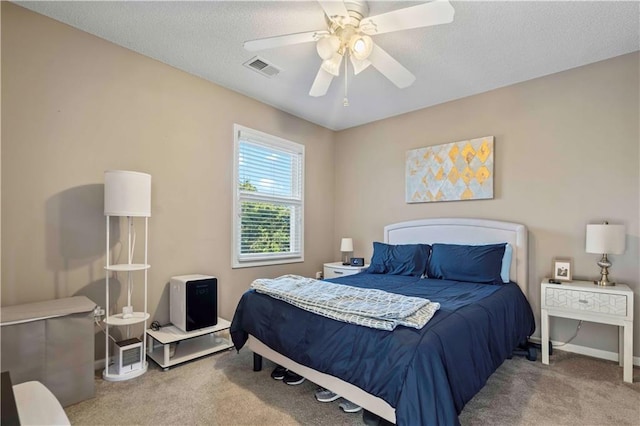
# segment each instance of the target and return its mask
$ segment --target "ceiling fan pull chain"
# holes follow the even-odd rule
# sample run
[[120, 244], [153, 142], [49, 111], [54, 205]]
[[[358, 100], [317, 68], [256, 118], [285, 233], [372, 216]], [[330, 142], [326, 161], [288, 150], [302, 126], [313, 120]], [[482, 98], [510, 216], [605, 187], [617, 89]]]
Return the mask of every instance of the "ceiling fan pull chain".
[[343, 101], [343, 105], [344, 107], [348, 107], [349, 106], [348, 95], [348, 77], [347, 79], [348, 71], [348, 61], [346, 57], [347, 53], [345, 51], [345, 58], [344, 62], [345, 66], [345, 70], [344, 74], [345, 78], [345, 96]]

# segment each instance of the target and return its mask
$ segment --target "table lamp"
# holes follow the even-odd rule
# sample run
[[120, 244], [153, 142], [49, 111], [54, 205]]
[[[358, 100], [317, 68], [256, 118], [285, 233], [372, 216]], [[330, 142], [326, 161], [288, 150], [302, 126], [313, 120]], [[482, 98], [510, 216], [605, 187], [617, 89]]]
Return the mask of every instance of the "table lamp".
[[586, 231], [586, 253], [593, 253], [602, 254], [602, 258], [597, 263], [601, 270], [601, 275], [600, 280], [594, 281], [595, 284], [602, 286], [613, 286], [616, 282], [611, 282], [608, 278], [611, 263], [608, 259], [608, 254], [623, 254], [625, 250], [625, 225], [612, 225], [605, 222], [602, 224], [588, 224]]
[[350, 258], [353, 252], [353, 242], [352, 238], [342, 238], [341, 243], [342, 261], [343, 265], [350, 265]]

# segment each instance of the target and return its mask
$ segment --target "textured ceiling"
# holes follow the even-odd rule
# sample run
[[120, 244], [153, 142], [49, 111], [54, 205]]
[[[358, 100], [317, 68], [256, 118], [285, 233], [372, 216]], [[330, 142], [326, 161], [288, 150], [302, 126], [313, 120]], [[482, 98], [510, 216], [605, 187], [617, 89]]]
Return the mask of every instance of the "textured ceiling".
[[[521, 1], [499, 2], [450, 2], [455, 10], [454, 23], [374, 36], [374, 41], [411, 71], [417, 78], [413, 85], [400, 90], [371, 66], [356, 77], [349, 71], [348, 90], [350, 107], [343, 107], [344, 77], [335, 78], [325, 97], [311, 98], [308, 93], [321, 61], [312, 42], [262, 51], [256, 54], [281, 69], [281, 73], [270, 79], [241, 65], [256, 55], [243, 49], [244, 40], [326, 28], [322, 9], [316, 1], [219, 1], [197, 2], [176, 1], [150, 2], [50, 2], [15, 2], [22, 6], [100, 37], [330, 129], [339, 130], [468, 96], [635, 51], [640, 50], [640, 2], [527, 2]], [[400, 1], [370, 1], [370, 16], [421, 3]]]

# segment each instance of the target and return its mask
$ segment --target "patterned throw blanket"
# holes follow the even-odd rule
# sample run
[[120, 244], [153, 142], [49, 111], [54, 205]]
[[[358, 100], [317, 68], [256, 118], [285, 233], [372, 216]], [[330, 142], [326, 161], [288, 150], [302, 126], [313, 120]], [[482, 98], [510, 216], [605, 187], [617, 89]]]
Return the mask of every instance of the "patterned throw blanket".
[[439, 303], [432, 302], [427, 299], [412, 297], [386, 292], [381, 290], [361, 288], [321, 281], [296, 275], [286, 275], [273, 279], [257, 279], [250, 285], [256, 291], [284, 301], [305, 310], [337, 320], [373, 328], [391, 331], [398, 325], [420, 329], [429, 321], [440, 307]]

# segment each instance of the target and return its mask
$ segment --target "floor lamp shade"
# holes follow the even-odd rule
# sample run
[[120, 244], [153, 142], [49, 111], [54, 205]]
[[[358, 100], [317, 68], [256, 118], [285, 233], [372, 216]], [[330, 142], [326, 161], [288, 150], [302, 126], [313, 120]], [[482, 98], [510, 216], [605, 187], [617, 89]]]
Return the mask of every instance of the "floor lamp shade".
[[104, 173], [105, 194], [104, 201], [104, 212], [105, 216], [124, 216], [147, 217], [151, 217], [151, 175], [139, 172], [118, 170], [109, 170]]

